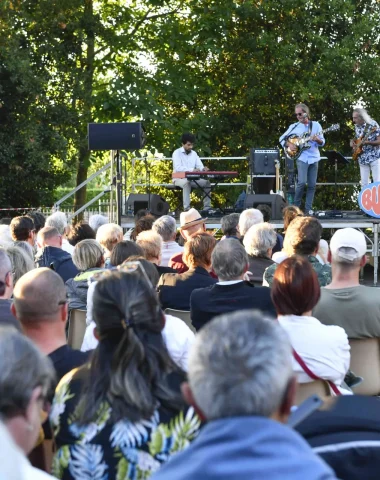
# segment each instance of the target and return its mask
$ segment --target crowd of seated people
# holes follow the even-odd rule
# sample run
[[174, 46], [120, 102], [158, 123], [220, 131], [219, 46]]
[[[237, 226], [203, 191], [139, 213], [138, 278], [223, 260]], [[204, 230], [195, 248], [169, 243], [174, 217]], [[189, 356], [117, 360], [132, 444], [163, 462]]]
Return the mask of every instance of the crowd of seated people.
[[[355, 387], [350, 382], [350, 340], [380, 338], [380, 301], [374, 289], [360, 285], [359, 275], [366, 262], [367, 240], [362, 232], [351, 228], [336, 230], [329, 243], [322, 239], [322, 227], [318, 219], [304, 215], [293, 206], [284, 210], [284, 244], [279, 252], [272, 252], [280, 240], [263, 207], [222, 218], [223, 238], [208, 230], [206, 220], [194, 207], [180, 215], [179, 231], [185, 246], [178, 245], [176, 221], [170, 216], [141, 215], [130, 241], [123, 239], [123, 229], [102, 216], [70, 226], [63, 212], [57, 212], [44, 221], [39, 212], [14, 218], [0, 229], [0, 454], [4, 453], [3, 439], [16, 457], [20, 478], [103, 479], [238, 479], [265, 478], [276, 480], [376, 478], [367, 471], [377, 472], [374, 449], [363, 402], [356, 413]], [[312, 413], [306, 427], [291, 428], [297, 388], [317, 381], [324, 382], [331, 398], [347, 409], [352, 405], [352, 432], [363, 425], [363, 444], [355, 446], [355, 435], [336, 420], [334, 433], [342, 433], [345, 447], [322, 447], [333, 413], [322, 415], [323, 432], [317, 430], [318, 416]], [[74, 349], [68, 334], [72, 312], [83, 309], [81, 348]], [[54, 457], [44, 464], [35, 460], [46, 453], [46, 440], [54, 437]], [[350, 458], [359, 458], [362, 451], [365, 459], [351, 468], [357, 477], [350, 475]], [[380, 434], [380, 424], [374, 423], [372, 435]], [[336, 454], [348, 448], [351, 455]], [[317, 431], [320, 443], [310, 436]]]

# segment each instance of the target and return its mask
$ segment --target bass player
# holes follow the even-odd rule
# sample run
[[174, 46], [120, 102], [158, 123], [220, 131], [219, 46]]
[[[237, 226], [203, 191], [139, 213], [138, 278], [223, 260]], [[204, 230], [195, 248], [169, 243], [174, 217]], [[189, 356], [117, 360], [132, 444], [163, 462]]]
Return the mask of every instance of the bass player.
[[358, 159], [360, 168], [361, 184], [362, 188], [368, 185], [371, 172], [374, 183], [380, 181], [380, 128], [377, 122], [372, 119], [364, 108], [355, 108], [353, 111], [353, 122], [355, 125], [355, 139], [351, 140], [350, 144], [353, 149], [353, 159]]
[[305, 207], [306, 214], [313, 215], [312, 207], [316, 185], [318, 169], [318, 163], [320, 159], [319, 147], [323, 146], [325, 142], [322, 131], [321, 125], [317, 122], [310, 120], [310, 111], [308, 106], [302, 103], [295, 105], [295, 114], [297, 122], [289, 126], [286, 132], [280, 137], [279, 141], [282, 146], [295, 153], [299, 148], [290, 141], [290, 136], [294, 136], [301, 137], [305, 134], [311, 137], [308, 143], [307, 148], [303, 149], [297, 159], [297, 170], [298, 176], [295, 194], [294, 204], [300, 208], [305, 186], [307, 184]]

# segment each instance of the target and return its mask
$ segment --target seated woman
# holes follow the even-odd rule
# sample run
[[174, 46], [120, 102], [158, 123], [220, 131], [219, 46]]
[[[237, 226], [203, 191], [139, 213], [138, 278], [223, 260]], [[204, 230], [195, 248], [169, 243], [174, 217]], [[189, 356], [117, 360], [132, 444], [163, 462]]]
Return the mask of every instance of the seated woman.
[[88, 239], [87, 240], [83, 240], [77, 244], [75, 246], [72, 258], [74, 264], [80, 273], [73, 278], [67, 280], [65, 284], [66, 286], [68, 297], [69, 309], [78, 309], [87, 310], [87, 295], [89, 279], [96, 273], [104, 269], [104, 257], [102, 248], [96, 240]]
[[[283, 328], [287, 331], [293, 348], [296, 353], [293, 359], [293, 368], [298, 377], [299, 384], [314, 381], [307, 370], [311, 371], [316, 377], [331, 382], [344, 394], [351, 392], [341, 387], [350, 364], [350, 348], [346, 333], [341, 327], [324, 325], [311, 315], [312, 310], [319, 300], [320, 296], [320, 288], [316, 273], [308, 259], [300, 256], [293, 256], [280, 263], [275, 272], [271, 291], [272, 299], [278, 315], [278, 320]], [[333, 394], [336, 389], [330, 385]], [[303, 363], [307, 366], [304, 369]]]
[[249, 258], [249, 265], [248, 269], [249, 275], [249, 280], [257, 286], [261, 286], [263, 283], [263, 277], [265, 269], [275, 262], [271, 259], [273, 247], [276, 245], [277, 239], [277, 235], [272, 225], [268, 223], [260, 223], [249, 228], [244, 237], [243, 243]]
[[143, 251], [141, 247], [134, 242], [126, 240], [124, 240], [115, 245], [114, 249], [112, 251], [110, 259], [110, 264], [112, 267], [116, 267], [122, 264], [126, 260], [130, 257], [134, 255], [143, 256]]
[[[34, 480], [45, 480], [54, 478], [45, 473], [32, 467], [26, 457], [38, 442], [41, 432], [42, 411], [45, 401], [52, 389], [55, 379], [54, 369], [49, 359], [42, 354], [29, 339], [16, 331], [13, 327], [0, 326], [0, 352], [1, 362], [0, 385], [0, 417], [5, 427], [9, 438], [5, 440], [8, 448], [17, 444], [17, 459], [13, 465], [14, 469], [22, 470], [20, 478]], [[5, 446], [1, 443], [1, 450]]]
[[96, 283], [93, 301], [93, 312], [99, 344], [94, 352], [91, 363], [66, 375], [58, 385], [50, 417], [57, 447], [53, 469], [55, 477], [68, 479], [101, 478], [146, 479], [175, 452], [184, 449], [199, 431], [199, 421], [193, 410], [186, 407], [180, 393], [180, 385], [184, 379], [184, 375], [170, 358], [161, 335], [164, 319], [154, 288], [136, 272], [106, 271]]

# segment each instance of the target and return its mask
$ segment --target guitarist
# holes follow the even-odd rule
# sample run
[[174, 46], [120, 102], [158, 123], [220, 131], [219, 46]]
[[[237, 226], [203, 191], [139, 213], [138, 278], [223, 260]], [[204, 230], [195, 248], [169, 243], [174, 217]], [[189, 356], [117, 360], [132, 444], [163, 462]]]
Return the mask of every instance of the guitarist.
[[288, 141], [289, 135], [294, 135], [301, 136], [305, 134], [312, 136], [309, 142], [310, 148], [303, 150], [297, 160], [297, 168], [298, 176], [295, 194], [294, 205], [300, 207], [305, 186], [307, 183], [307, 189], [305, 207], [306, 214], [313, 215], [312, 205], [316, 186], [318, 168], [318, 163], [320, 159], [319, 147], [323, 146], [325, 142], [323, 134], [315, 135], [322, 130], [321, 125], [317, 122], [310, 120], [310, 111], [308, 106], [302, 103], [295, 105], [295, 114], [297, 122], [289, 126], [286, 132], [279, 138], [280, 144], [284, 147], [288, 147], [291, 151], [296, 151], [297, 147]]
[[380, 181], [380, 128], [377, 122], [372, 119], [364, 108], [355, 108], [353, 111], [353, 122], [355, 125], [355, 140], [351, 140], [350, 144], [354, 152], [362, 147], [362, 151], [359, 155], [358, 159], [360, 168], [361, 184], [362, 188], [369, 184], [370, 172], [372, 173], [373, 182], [377, 182]]

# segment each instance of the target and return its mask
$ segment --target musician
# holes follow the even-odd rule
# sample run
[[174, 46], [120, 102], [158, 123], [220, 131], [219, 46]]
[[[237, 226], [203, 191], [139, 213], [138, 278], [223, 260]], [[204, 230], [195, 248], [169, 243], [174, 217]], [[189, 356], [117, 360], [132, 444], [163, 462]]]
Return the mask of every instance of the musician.
[[320, 155], [319, 148], [325, 144], [321, 126], [318, 122], [310, 120], [310, 111], [308, 106], [302, 103], [295, 105], [295, 115], [297, 118], [297, 122], [289, 126], [286, 132], [281, 136], [279, 141], [283, 147], [287, 147], [292, 151], [296, 151], [298, 147], [287, 141], [290, 135], [304, 136], [304, 134], [312, 136], [309, 142], [310, 148], [303, 150], [297, 160], [297, 170], [298, 176], [294, 201], [294, 205], [300, 207], [305, 186], [307, 182], [307, 188], [305, 206], [305, 212], [309, 214], [313, 214], [312, 207], [316, 185], [318, 169], [318, 163], [320, 159]]
[[[363, 189], [369, 183], [370, 171], [372, 174], [373, 182], [377, 182], [380, 181], [380, 128], [377, 122], [372, 119], [364, 108], [355, 108], [353, 111], [353, 122], [355, 125], [355, 139], [350, 142], [351, 147], [353, 147], [353, 151], [357, 149], [355, 141], [361, 143], [363, 146], [363, 150], [358, 159], [360, 168], [361, 184]], [[364, 137], [368, 138], [365, 140], [361, 141]], [[372, 132], [370, 131], [376, 129]]]
[[[184, 133], [182, 136], [182, 146], [174, 151], [172, 156], [173, 166], [173, 173], [178, 172], [203, 171], [208, 171], [209, 169], [205, 167], [197, 154], [193, 149], [195, 137], [192, 133]], [[178, 178], [173, 179], [173, 183], [183, 189], [183, 205], [184, 211], [188, 211], [190, 208], [190, 198], [191, 188], [199, 188], [199, 185], [204, 191], [204, 193], [210, 194], [211, 189], [209, 180], [205, 179], [198, 179], [196, 184], [194, 181], [189, 181], [185, 178]], [[211, 208], [211, 201], [210, 197], [206, 195], [203, 200], [203, 209], [207, 211]]]

